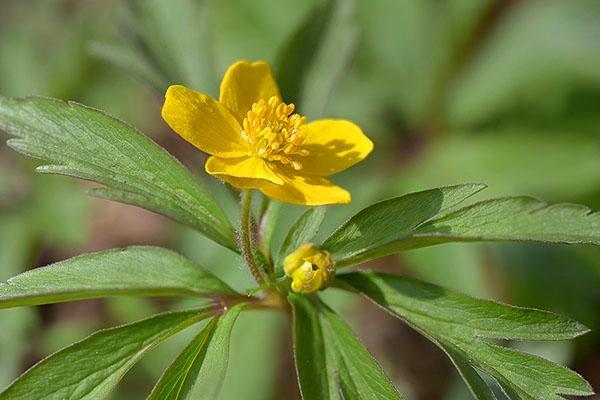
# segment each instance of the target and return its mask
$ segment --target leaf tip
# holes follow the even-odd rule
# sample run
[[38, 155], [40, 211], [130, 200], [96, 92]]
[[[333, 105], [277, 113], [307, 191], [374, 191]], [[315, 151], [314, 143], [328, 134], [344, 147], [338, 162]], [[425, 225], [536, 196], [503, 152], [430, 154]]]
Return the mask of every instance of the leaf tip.
[[591, 332], [591, 329], [585, 325], [577, 321], [574, 321], [574, 330], [575, 336], [573, 337], [577, 337], [582, 336]]

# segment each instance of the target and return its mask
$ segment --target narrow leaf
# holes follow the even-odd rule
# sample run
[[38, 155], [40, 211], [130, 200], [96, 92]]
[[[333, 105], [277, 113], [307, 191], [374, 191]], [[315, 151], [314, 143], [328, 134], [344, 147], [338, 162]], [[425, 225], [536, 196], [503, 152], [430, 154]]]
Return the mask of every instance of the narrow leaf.
[[175, 4], [158, 0], [134, 0], [126, 3], [128, 10], [121, 22], [125, 43], [134, 51], [141, 52], [147, 60], [159, 70], [166, 79], [166, 83], [177, 82], [193, 88], [212, 88], [216, 83], [214, 79], [213, 33], [212, 16], [208, 9], [209, 1], [187, 0], [178, 0]]
[[185, 311], [160, 314], [141, 321], [120, 327], [99, 331], [81, 341], [63, 349], [40, 362], [26, 372], [0, 394], [0, 400], [34, 399], [39, 400], [80, 399], [97, 399], [106, 397], [129, 369], [149, 350], [164, 340], [194, 323], [208, 317], [211, 313], [210, 308], [190, 311]]
[[401, 399], [394, 387], [376, 362], [339, 316], [320, 301], [292, 293], [288, 297], [293, 309], [294, 353], [300, 388], [303, 400], [334, 400], [351, 399], [380, 400]]
[[278, 272], [282, 271], [284, 258], [305, 243], [311, 242], [318, 232], [324, 219], [326, 210], [325, 207], [313, 207], [304, 212], [294, 223], [288, 232], [278, 252], [277, 261], [277, 266]]
[[163, 149], [138, 131], [122, 122], [97, 110], [75, 103], [46, 98], [13, 99], [0, 97], [0, 129], [15, 137], [8, 142], [14, 149], [29, 156], [47, 161], [48, 165], [38, 167], [39, 172], [62, 174], [99, 182], [108, 188], [91, 192], [108, 198], [139, 206], [164, 215], [198, 230], [217, 242], [232, 249], [236, 248], [230, 223], [216, 201], [191, 173]]
[[319, 311], [308, 297], [291, 293], [288, 297], [293, 309], [294, 356], [298, 378], [303, 400], [322, 400], [339, 399], [336, 381], [337, 377], [325, 372], [329, 370], [326, 355], [325, 344], [322, 331]]
[[315, 50], [319, 47], [321, 38], [326, 31], [329, 22], [333, 15], [335, 7], [335, 0], [327, 0], [313, 9], [299, 28], [288, 40], [280, 50], [275, 64], [275, 68], [277, 75], [277, 80], [281, 88], [282, 93], [286, 96], [286, 101], [295, 103], [301, 106], [301, 93], [304, 82], [312, 64], [317, 54]]
[[325, 304], [321, 304], [321, 323], [327, 345], [332, 347], [328, 358], [336, 360], [335, 370], [338, 376], [342, 398], [347, 399], [376, 400], [384, 400], [401, 399], [393, 384], [385, 375], [381, 368], [363, 345], [339, 316]]
[[204, 356], [196, 359], [190, 373], [190, 378], [184, 387], [182, 392], [186, 393], [186, 399], [201, 400], [213, 400], [217, 398], [222, 386], [228, 368], [231, 333], [235, 322], [246, 304], [241, 303], [230, 308], [219, 320], [214, 333], [209, 343]]
[[208, 324], [182, 352], [167, 369], [163, 374], [148, 397], [147, 400], [174, 400], [185, 399], [182, 389], [189, 376], [191, 369], [198, 359], [204, 359], [206, 352], [206, 346], [215, 330], [218, 321], [218, 317], [214, 317]]
[[483, 184], [466, 184], [428, 190], [386, 200], [368, 207], [354, 216], [327, 238], [321, 247], [331, 252], [339, 267], [356, 263], [379, 257], [394, 252], [390, 247], [410, 236], [415, 228], [485, 188]]
[[[328, 11], [326, 28], [322, 35], [318, 37], [315, 44], [303, 40], [302, 45], [309, 51], [313, 59], [310, 64], [300, 63], [306, 67], [305, 79], [303, 80], [299, 99], [301, 112], [314, 118], [322, 118], [324, 115], [338, 84], [350, 67], [352, 57], [356, 52], [359, 34], [358, 21], [356, 20], [354, 0], [332, 0], [332, 8]], [[318, 19], [311, 15], [307, 22], [310, 26]]]
[[171, 251], [156, 247], [135, 246], [123, 249], [118, 249], [91, 253], [25, 272], [10, 279], [5, 283], [0, 283], [0, 308], [36, 305], [113, 296], [200, 296], [235, 295], [233, 289], [211, 274], [189, 260]]
[[173, 400], [194, 399], [213, 399], [217, 397], [223, 382], [227, 368], [229, 356], [229, 345], [232, 328], [245, 304], [238, 304], [225, 313], [222, 317], [215, 317], [207, 326], [183, 351], [165, 372], [147, 399]]
[[[339, 275], [338, 280], [366, 296], [425, 335], [447, 352], [456, 364], [469, 386], [485, 400], [490, 395], [481, 390], [482, 381], [475, 376], [473, 368], [484, 371], [495, 379], [503, 386], [522, 394], [525, 399], [561, 399], [560, 395], [592, 395], [592, 389], [586, 381], [574, 372], [544, 359], [488, 343], [489, 339], [544, 340], [559, 340], [573, 338], [589, 332], [587, 328], [573, 320], [547, 312], [511, 306], [475, 298], [447, 290], [437, 286], [398, 276], [368, 272], [358, 272]], [[470, 368], [465, 368], [464, 362], [469, 362]]]
[[90, 51], [93, 56], [100, 58], [129, 73], [135, 78], [139, 79], [153, 88], [158, 92], [163, 92], [168, 86], [166, 79], [162, 75], [146, 58], [140, 50], [133, 46], [126, 47], [118, 44], [96, 42], [91, 44]]
[[271, 248], [273, 236], [279, 219], [282, 203], [265, 198], [263, 201], [266, 206], [261, 212], [259, 219], [258, 233], [258, 241], [262, 252], [270, 258], [271, 258]]

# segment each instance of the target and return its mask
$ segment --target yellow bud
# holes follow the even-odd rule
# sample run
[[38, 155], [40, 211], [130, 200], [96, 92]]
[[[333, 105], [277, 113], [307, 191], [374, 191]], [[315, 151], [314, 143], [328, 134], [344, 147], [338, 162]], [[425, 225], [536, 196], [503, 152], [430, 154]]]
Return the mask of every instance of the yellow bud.
[[313, 243], [305, 243], [285, 258], [283, 263], [286, 275], [292, 278], [291, 288], [294, 292], [307, 294], [312, 293], [327, 286], [333, 277], [335, 272], [335, 264], [329, 253], [318, 249]]

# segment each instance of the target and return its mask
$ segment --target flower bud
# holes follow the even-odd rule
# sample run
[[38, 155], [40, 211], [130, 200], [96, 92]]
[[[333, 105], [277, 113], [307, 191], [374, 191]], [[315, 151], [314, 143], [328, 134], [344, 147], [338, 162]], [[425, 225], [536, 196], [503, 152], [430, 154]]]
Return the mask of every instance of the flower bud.
[[285, 258], [283, 263], [286, 275], [292, 278], [291, 289], [297, 293], [309, 294], [326, 287], [329, 284], [335, 273], [335, 264], [330, 254], [326, 251], [320, 250], [312, 243], [305, 243]]

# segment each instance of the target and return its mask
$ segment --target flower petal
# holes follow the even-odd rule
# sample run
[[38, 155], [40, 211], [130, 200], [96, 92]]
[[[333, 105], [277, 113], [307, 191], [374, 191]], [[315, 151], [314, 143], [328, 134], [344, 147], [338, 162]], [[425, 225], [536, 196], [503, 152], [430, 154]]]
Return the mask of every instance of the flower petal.
[[302, 172], [307, 174], [322, 175], [331, 175], [346, 169], [365, 158], [373, 150], [373, 143], [362, 131], [357, 125], [345, 120], [323, 119], [306, 124], [301, 128], [306, 134], [306, 138], [301, 147], [309, 150], [310, 154], [296, 159], [303, 165]]
[[206, 95], [192, 90], [184, 86], [178, 85], [168, 87], [165, 97], [165, 101], [161, 113], [162, 117], [172, 129], [187, 141], [199, 149], [209, 154], [224, 157], [240, 157], [249, 153], [246, 145], [241, 136], [241, 126], [225, 107]]
[[226, 106], [233, 114], [241, 124], [246, 114], [251, 108], [252, 104], [261, 99], [267, 100], [273, 96], [280, 97], [279, 89], [268, 64], [262, 61], [251, 63], [244, 61], [238, 61], [229, 67], [221, 83], [220, 90], [220, 102]]
[[264, 195], [283, 202], [311, 206], [331, 204], [348, 204], [351, 200], [350, 193], [344, 189], [334, 184], [324, 177], [313, 175], [300, 175], [294, 174], [286, 169], [282, 168], [277, 170], [277, 174], [284, 180], [284, 185], [263, 184], [258, 187]]
[[317, 176], [299, 176], [292, 178], [284, 178], [284, 185], [277, 185], [265, 180], [260, 179], [238, 178], [226, 175], [219, 175], [219, 178], [235, 187], [242, 189], [258, 189], [264, 194], [269, 197], [283, 202], [302, 205], [312, 206], [332, 204], [346, 204], [351, 201], [351, 197], [348, 192], [325, 178]]
[[227, 175], [217, 175], [219, 179], [239, 189], [245, 190], [250, 189], [258, 189], [266, 185], [274, 185], [268, 181], [260, 179], [244, 178], [239, 178]]
[[[256, 157], [230, 158], [220, 158], [212, 156], [208, 159], [204, 167], [208, 173], [222, 178], [226, 176], [243, 179], [248, 178], [252, 180], [262, 180], [277, 185], [282, 185], [284, 182], [282, 178], [278, 176], [262, 158]], [[246, 182], [243, 188], [246, 188], [248, 185], [253, 186], [251, 182]]]

